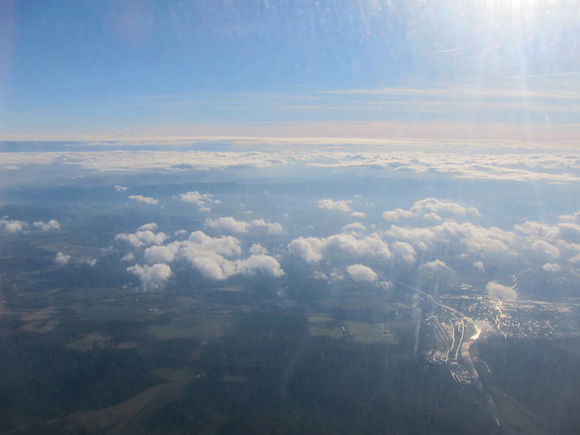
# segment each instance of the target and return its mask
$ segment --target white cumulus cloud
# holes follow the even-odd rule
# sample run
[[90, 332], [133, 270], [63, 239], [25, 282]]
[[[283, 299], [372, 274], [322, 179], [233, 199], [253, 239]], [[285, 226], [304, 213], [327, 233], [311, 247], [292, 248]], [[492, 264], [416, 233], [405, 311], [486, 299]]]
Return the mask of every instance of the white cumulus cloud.
[[171, 246], [154, 246], [148, 247], [145, 251], [145, 259], [149, 264], [164, 263], [170, 263], [174, 260], [177, 253], [175, 249]]
[[158, 227], [157, 223], [153, 222], [152, 223], [148, 223], [140, 226], [138, 229], [140, 231], [155, 231], [159, 228]]
[[353, 201], [349, 200], [341, 200], [324, 199], [316, 201], [318, 208], [337, 211], [341, 212], [348, 213], [352, 212], [351, 206]]
[[250, 247], [250, 253], [254, 255], [263, 255], [268, 253], [267, 249], [263, 246], [259, 244], [255, 243]]
[[366, 231], [366, 228], [362, 223], [358, 222], [353, 222], [351, 223], [343, 226], [342, 228], [342, 232], [347, 233], [362, 233], [362, 232]]
[[495, 281], [490, 281], [486, 286], [486, 290], [489, 295], [498, 298], [502, 300], [508, 301], [517, 299], [517, 292], [511, 287], [506, 286], [499, 283]]
[[349, 213], [355, 218], [360, 219], [366, 217], [366, 213], [358, 211], [353, 211], [351, 207], [353, 202], [350, 200], [338, 200], [326, 199], [322, 199], [317, 201], [317, 207], [323, 209], [345, 213]]
[[23, 221], [10, 219], [6, 216], [5, 216], [0, 219], [0, 229], [9, 233], [13, 233], [13, 234], [22, 232], [24, 228], [28, 225]]
[[130, 263], [135, 261], [135, 254], [131, 252], [132, 253], [128, 253], [122, 257], [121, 261], [125, 262]]
[[62, 252], [58, 252], [55, 256], [54, 261], [57, 265], [61, 266], [65, 265], [70, 261], [71, 257], [70, 255], [63, 254]]
[[249, 227], [249, 223], [245, 221], [240, 221], [228, 216], [229, 217], [221, 217], [214, 220], [210, 219], [206, 220], [205, 225], [210, 228], [223, 232], [232, 233], [244, 233], [248, 232]]
[[183, 193], [179, 195], [180, 200], [185, 202], [190, 203], [197, 205], [199, 210], [203, 212], [211, 212], [211, 208], [209, 206], [220, 201], [214, 199], [213, 195], [206, 193], [203, 194], [197, 191], [188, 191], [190, 192]]
[[155, 198], [141, 195], [130, 195], [128, 198], [133, 201], [139, 203], [147, 204], [150, 205], [154, 205], [158, 204], [159, 201]]
[[393, 254], [401, 258], [408, 263], [414, 263], [416, 258], [416, 252], [412, 245], [408, 243], [404, 242], [398, 242], [398, 241], [391, 244], [391, 249]]
[[551, 259], [556, 259], [560, 257], [560, 250], [555, 246], [549, 243], [542, 240], [537, 240], [532, 246], [533, 251], [539, 254], [544, 257]]
[[282, 232], [283, 228], [281, 224], [267, 222], [262, 218], [249, 221], [238, 220], [232, 217], [229, 216], [225, 217], [221, 217], [217, 219], [207, 219], [205, 225], [208, 227], [220, 232], [227, 233], [246, 233], [251, 230], [258, 229], [264, 230], [269, 234], [278, 234]]
[[555, 263], [545, 263], [542, 267], [543, 270], [549, 272], [559, 272], [561, 268], [560, 265], [559, 265]]
[[437, 273], [445, 271], [451, 270], [447, 264], [443, 261], [439, 259], [435, 259], [435, 260], [429, 262], [423, 263], [422, 268], [433, 273]]
[[144, 288], [147, 289], [157, 288], [163, 285], [172, 275], [172, 271], [170, 265], [159, 263], [150, 266], [146, 265], [141, 266], [137, 264], [128, 268], [127, 271], [139, 277]]
[[275, 277], [280, 277], [285, 274], [278, 261], [273, 257], [266, 255], [253, 255], [248, 258], [234, 262], [235, 268], [234, 274], [253, 275], [261, 273]]
[[355, 281], [364, 282], [375, 282], [377, 279], [377, 275], [370, 267], [360, 264], [355, 264], [347, 267], [346, 270], [350, 278]]
[[123, 233], [116, 235], [115, 240], [124, 241], [135, 247], [138, 247], [150, 245], [160, 245], [164, 243], [167, 238], [166, 234], [162, 232], [156, 233], [150, 230], [139, 230], [135, 233]]
[[33, 223], [34, 227], [43, 231], [47, 231], [60, 230], [61, 226], [59, 222], [54, 219], [52, 219], [47, 222], [41, 221], [37, 221]]
[[195, 231], [186, 240], [176, 241], [166, 244], [161, 243], [147, 248], [144, 253], [144, 259], [149, 265], [162, 264], [168, 264], [178, 260], [184, 261], [207, 278], [217, 280], [224, 280], [236, 275], [243, 275], [250, 276], [258, 274], [269, 275], [273, 277], [279, 277], [285, 274], [278, 260], [268, 255], [266, 249], [258, 244], [254, 244], [250, 249], [252, 255], [247, 258], [238, 258], [242, 252], [240, 241], [234, 236], [212, 237], [201, 231]]
[[515, 254], [514, 247], [516, 240], [514, 233], [502, 230], [496, 227], [483, 227], [469, 222], [461, 223], [450, 220], [431, 227], [403, 227], [392, 225], [386, 234], [393, 239], [407, 242], [422, 250], [426, 250], [438, 244], [455, 244], [457, 248], [470, 253], [478, 253], [488, 255], [506, 254], [511, 255]]
[[414, 202], [410, 209], [407, 210], [399, 208], [392, 210], [383, 212], [383, 218], [388, 221], [395, 222], [406, 219], [421, 219], [437, 223], [442, 221], [441, 216], [456, 217], [481, 216], [479, 212], [475, 207], [466, 207], [460, 204], [451, 201], [434, 198], [427, 198]]
[[288, 247], [290, 253], [301, 258], [308, 263], [316, 263], [322, 260], [324, 256], [333, 253], [340, 253], [349, 255], [358, 258], [366, 256], [381, 257], [379, 258], [387, 259], [391, 257], [391, 253], [387, 244], [376, 234], [358, 238], [355, 235], [342, 233], [324, 238], [307, 237], [309, 238], [300, 237], [291, 241]]
[[569, 215], [563, 215], [559, 216], [558, 220], [561, 222], [568, 223], [573, 223], [580, 224], [580, 211], [578, 211], [573, 214]]

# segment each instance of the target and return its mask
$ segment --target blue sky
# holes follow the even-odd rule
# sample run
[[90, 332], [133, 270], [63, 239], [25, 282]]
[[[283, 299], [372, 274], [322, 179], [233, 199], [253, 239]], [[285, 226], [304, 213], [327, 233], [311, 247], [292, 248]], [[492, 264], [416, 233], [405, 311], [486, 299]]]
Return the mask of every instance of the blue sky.
[[[115, 134], [208, 134], [221, 131], [249, 134], [288, 134], [289, 126], [298, 126], [296, 134], [332, 135], [336, 123], [348, 134], [348, 126], [413, 124], [420, 129], [431, 124], [466, 125], [507, 124], [541, 126], [562, 126], [573, 131], [580, 122], [580, 14], [573, 0], [530, 0], [402, 1], [372, 0], [268, 1], [246, 0], [116, 1], [56, 0], [49, 2], [5, 1], [0, 4], [0, 127], [2, 135]], [[364, 134], [364, 129], [352, 129], [352, 135]]]

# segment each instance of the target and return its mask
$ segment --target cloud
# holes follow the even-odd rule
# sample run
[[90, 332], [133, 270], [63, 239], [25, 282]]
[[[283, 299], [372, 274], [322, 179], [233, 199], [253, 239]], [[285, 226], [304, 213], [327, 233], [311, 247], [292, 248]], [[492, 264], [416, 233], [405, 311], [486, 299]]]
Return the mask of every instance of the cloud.
[[57, 265], [61, 266], [65, 265], [70, 261], [71, 257], [70, 255], [66, 255], [61, 252], [58, 252], [55, 256], [54, 261]]
[[242, 254], [239, 240], [237, 238], [230, 236], [225, 236], [217, 238], [210, 237], [201, 231], [195, 231], [189, 236], [188, 241], [183, 245], [189, 248], [194, 246], [203, 250], [209, 250], [218, 254], [228, 256], [234, 256]]
[[362, 282], [375, 282], [377, 279], [377, 275], [370, 267], [360, 264], [355, 264], [347, 267], [346, 270], [351, 279], [355, 281]]
[[555, 263], [545, 263], [542, 267], [543, 270], [549, 272], [559, 272], [561, 268], [560, 265], [559, 265]]
[[[526, 101], [537, 98], [544, 99], [554, 99], [577, 100], [577, 94], [570, 90], [558, 89], [558, 90], [531, 88], [527, 89], [506, 87], [455, 87], [441, 87], [419, 88], [404, 87], [362, 88], [331, 90], [322, 91], [322, 93], [338, 95], [365, 95], [385, 97], [386, 96], [414, 96], [412, 97], [425, 96], [431, 98], [442, 98], [446, 100], [453, 97], [465, 98], [466, 97], [476, 97], [479, 104], [481, 98], [496, 100], [499, 97], [521, 99]], [[440, 50], [439, 53], [461, 50], [465, 49], [462, 47]]]
[[148, 223], [143, 225], [138, 228], [139, 231], [155, 231], [159, 228], [158, 227], [157, 223], [153, 222], [152, 223]]
[[351, 207], [352, 201], [348, 200], [341, 200], [324, 199], [316, 201], [318, 208], [342, 212], [347, 213], [351, 213], [352, 211]]
[[382, 281], [378, 283], [379, 286], [386, 291], [388, 291], [394, 288], [394, 283], [390, 281]]
[[140, 195], [130, 195], [128, 198], [133, 201], [140, 203], [152, 205], [156, 205], [159, 201], [153, 197], [149, 197]]
[[342, 231], [346, 233], [361, 233], [367, 230], [366, 229], [366, 228], [362, 223], [358, 222], [353, 222], [342, 227]]
[[562, 257], [570, 259], [577, 255], [580, 248], [580, 225], [573, 222], [577, 219], [578, 213], [571, 215], [564, 215], [559, 217], [560, 222], [555, 225], [533, 221], [527, 221], [522, 224], [516, 225], [515, 229], [517, 233], [530, 250], [536, 254], [550, 260]]
[[446, 214], [456, 216], [480, 216], [479, 211], [473, 207], [466, 207], [460, 204], [445, 200], [441, 200], [436, 198], [429, 198], [416, 201], [411, 208], [411, 211], [418, 213], [434, 212], [440, 214]]
[[266, 254], [266, 249], [260, 245], [254, 243], [250, 249], [252, 255], [245, 259], [237, 258], [242, 252], [240, 241], [233, 236], [211, 237], [201, 231], [194, 231], [186, 240], [174, 241], [165, 245], [161, 243], [147, 248], [144, 253], [144, 259], [149, 265], [168, 264], [179, 260], [184, 261], [207, 278], [215, 280], [225, 280], [236, 275], [252, 276], [258, 274], [262, 274], [277, 277], [283, 276], [284, 272], [278, 260]]
[[310, 237], [309, 238], [299, 237], [299, 238], [292, 240], [288, 247], [290, 253], [301, 258], [308, 263], [316, 263], [322, 260], [323, 256], [323, 251], [327, 243], [321, 239]]
[[245, 221], [239, 221], [232, 217], [221, 217], [218, 219], [213, 220], [207, 219], [205, 225], [210, 228], [223, 232], [234, 233], [244, 233], [248, 232], [249, 227], [249, 223]]
[[212, 238], [199, 231], [192, 234], [187, 242], [183, 242], [179, 250], [179, 254], [184, 258], [196, 269], [206, 277], [217, 280], [224, 280], [232, 276], [239, 274], [251, 275], [260, 272], [276, 276], [281, 276], [283, 272], [277, 260], [264, 254], [254, 255], [247, 259], [243, 260], [230, 260], [224, 257], [236, 256], [241, 254], [241, 250], [239, 241], [235, 237], [227, 236], [220, 238]]
[[549, 243], [542, 240], [538, 240], [532, 244], [532, 250], [540, 255], [549, 259], [556, 259], [560, 257], [560, 250], [555, 246]]
[[264, 219], [260, 218], [261, 219], [255, 219], [250, 222], [250, 228], [258, 228], [265, 229], [268, 234], [279, 234], [283, 232], [283, 228], [281, 224], [277, 223], [267, 223]]
[[406, 241], [421, 250], [425, 251], [439, 244], [455, 245], [455, 249], [474, 254], [489, 255], [505, 254], [510, 255], [515, 255], [514, 247], [516, 242], [514, 233], [502, 230], [496, 227], [483, 227], [467, 222], [463, 224], [450, 220], [431, 227], [403, 227], [392, 225], [385, 234], [395, 240]]
[[180, 200], [188, 203], [192, 203], [198, 206], [199, 210], [203, 212], [211, 212], [209, 205], [220, 202], [214, 199], [212, 195], [207, 193], [203, 194], [197, 191], [188, 191], [190, 192], [183, 193], [179, 195]]
[[344, 234], [343, 233], [323, 238], [307, 237], [309, 238], [300, 237], [291, 241], [288, 247], [290, 253], [301, 258], [308, 263], [316, 263], [322, 260], [325, 255], [342, 253], [357, 257], [372, 256], [387, 259], [391, 258], [391, 253], [387, 244], [380, 238], [378, 234], [374, 234], [364, 237], [358, 238], [351, 234]]
[[533, 242], [539, 239], [552, 240], [559, 238], [559, 231], [558, 227], [547, 224], [534, 221], [525, 221], [524, 224], [515, 225], [515, 230], [523, 235]]
[[59, 222], [54, 219], [52, 219], [47, 222], [41, 221], [37, 221], [33, 223], [34, 227], [43, 231], [45, 231], [60, 230], [61, 226]]
[[517, 292], [511, 287], [506, 286], [501, 284], [494, 281], [490, 281], [486, 286], [486, 290], [488, 294], [493, 297], [496, 297], [502, 300], [509, 301], [517, 299]]
[[410, 263], [414, 263], [415, 261], [416, 252], [412, 245], [408, 243], [404, 242], [400, 242], [396, 241], [390, 245], [391, 250], [395, 256], [402, 258], [404, 262]]
[[250, 247], [250, 253], [254, 255], [264, 255], [268, 252], [266, 248], [259, 244], [255, 243]]
[[571, 243], [580, 243], [580, 225], [573, 223], [561, 223], [557, 225], [559, 230], [559, 234], [561, 238], [565, 241]]
[[117, 192], [123, 192], [129, 190], [129, 188], [125, 186], [121, 185], [115, 185], [114, 188]]
[[144, 256], [146, 261], [150, 264], [161, 263], [170, 263], [178, 259], [183, 259], [206, 277], [218, 280], [226, 279], [234, 274], [235, 272], [232, 262], [225, 258], [240, 255], [241, 253], [241, 248], [239, 240], [234, 237], [228, 236], [217, 238], [213, 238], [200, 231], [196, 231], [191, 234], [187, 240], [183, 241], [177, 241], [161, 246], [152, 246], [146, 249]]
[[97, 262], [97, 259], [93, 259], [95, 258], [91, 259], [87, 259], [86, 261], [87, 265], [90, 265], [88, 266], [92, 267], [96, 266]]
[[275, 277], [280, 277], [285, 274], [278, 261], [273, 257], [265, 255], [251, 255], [248, 259], [242, 260], [237, 260], [235, 263], [235, 270], [234, 274], [253, 275], [261, 273]]
[[344, 280], [344, 276], [342, 272], [341, 271], [337, 269], [333, 269], [329, 275], [329, 279], [332, 281], [340, 281]]
[[[76, 165], [85, 169], [107, 172], [146, 170], [181, 171], [188, 169], [205, 170], [231, 168], [264, 168], [276, 165], [290, 165], [302, 162], [311, 168], [329, 168], [370, 167], [392, 172], [443, 174], [462, 179], [477, 179], [516, 182], [538, 181], [552, 183], [575, 183], [580, 181], [580, 157], [566, 147], [548, 152], [546, 146], [536, 145], [538, 152], [532, 153], [527, 149], [519, 151], [520, 144], [513, 145], [511, 153], [497, 152], [497, 143], [493, 141], [483, 144], [477, 144], [475, 152], [465, 153], [464, 146], [451, 144], [438, 148], [442, 152], [432, 153], [434, 144], [428, 141], [419, 143], [416, 147], [419, 151], [400, 148], [403, 142], [353, 138], [225, 138], [233, 143], [274, 148], [275, 144], [290, 145], [294, 147], [269, 152], [165, 151], [105, 151], [0, 153], [0, 168], [29, 165], [50, 165], [55, 164]], [[340, 143], [345, 151], [325, 148], [327, 143]], [[300, 147], [300, 144], [315, 144], [315, 147]], [[531, 147], [526, 141], [526, 149]], [[361, 144], [366, 147], [361, 151]]]
[[473, 207], [466, 207], [460, 204], [445, 200], [441, 200], [436, 198], [428, 198], [415, 201], [410, 209], [406, 210], [399, 208], [383, 212], [383, 219], [393, 222], [399, 221], [405, 219], [410, 219], [417, 218], [438, 223], [442, 221], [441, 215], [446, 216], [461, 217], [476, 216], [480, 216], [479, 211]]
[[132, 253], [128, 253], [122, 257], [121, 261], [130, 263], [135, 261], [135, 257], [134, 253], [130, 252]]
[[459, 179], [479, 179], [516, 182], [539, 181], [554, 183], [575, 183], [579, 181], [580, 158], [574, 154], [518, 153], [506, 153], [468, 154], [457, 152], [438, 153], [416, 152], [329, 152], [323, 155], [325, 160], [308, 162], [307, 165], [315, 167], [332, 168], [363, 167], [381, 168], [387, 171], [418, 173], [434, 173], [447, 174]]
[[383, 212], [382, 216], [385, 220], [390, 221], [398, 221], [404, 218], [411, 218], [415, 217], [415, 214], [409, 210], [405, 210], [400, 208], [399, 208], [392, 210]]
[[[188, 191], [190, 192], [183, 193], [179, 195], [179, 197], [182, 201], [190, 203], [194, 203], [201, 206], [204, 205], [205, 201], [203, 195], [201, 194], [197, 191]], [[210, 198], [212, 196], [208, 195], [206, 195]]]
[[0, 229], [9, 233], [15, 234], [22, 232], [27, 225], [24, 221], [16, 220], [9, 219], [6, 215], [0, 219]]
[[150, 266], [146, 265], [142, 266], [137, 264], [127, 268], [127, 271], [135, 275], [140, 279], [142, 284], [145, 289], [153, 289], [162, 286], [171, 277], [172, 273], [171, 267], [168, 265], [163, 263], [159, 263]]
[[104, 151], [49, 152], [0, 153], [0, 167], [5, 168], [12, 166], [61, 164], [79, 166], [84, 169], [102, 172], [132, 172], [140, 170], [182, 171], [186, 169], [209, 170], [232, 168], [266, 168], [276, 164], [286, 164], [291, 159], [296, 159], [291, 155], [278, 152], [269, 153], [259, 152], [174, 151], [170, 150], [160, 151]]
[[265, 255], [253, 255], [246, 259], [233, 260], [229, 260], [220, 255], [209, 252], [193, 256], [188, 257], [191, 265], [207, 278], [218, 280], [224, 280], [239, 274], [246, 275], [254, 275], [258, 273], [262, 273], [276, 277], [282, 276], [284, 272], [275, 258]]
[[314, 271], [313, 276], [314, 279], [318, 280], [322, 280], [327, 281], [329, 278], [327, 274], [323, 272], [319, 271]]
[[214, 220], [210, 219], [206, 220], [205, 226], [224, 233], [246, 233], [250, 230], [255, 229], [263, 229], [269, 234], [279, 234], [284, 230], [280, 223], [269, 223], [262, 219], [257, 219], [250, 221], [245, 221], [237, 220], [232, 217], [221, 217]]
[[432, 261], [424, 263], [421, 267], [425, 270], [426, 270], [433, 273], [437, 273], [451, 270], [444, 261], [440, 260], [441, 259], [437, 259]]
[[152, 246], [146, 249], [144, 255], [145, 259], [149, 264], [164, 263], [170, 263], [174, 260], [177, 253], [176, 249], [171, 245], [169, 246]]
[[123, 233], [116, 235], [115, 240], [120, 241], [124, 241], [135, 247], [139, 247], [149, 245], [160, 245], [164, 243], [167, 238], [166, 234], [162, 232], [156, 233], [150, 230], [139, 230], [135, 233]]
[[323, 199], [317, 201], [317, 207], [323, 209], [345, 213], [351, 213], [353, 217], [358, 219], [366, 217], [366, 213], [358, 211], [353, 211], [351, 207], [353, 201], [349, 200], [341, 200]]
[[[553, 225], [546, 223], [530, 221], [515, 225], [512, 232], [493, 226], [487, 227], [468, 222], [458, 222], [453, 218], [479, 217], [477, 209], [446, 201], [432, 199], [416, 201], [409, 210], [397, 209], [386, 212], [389, 219], [405, 220], [404, 225], [391, 224], [387, 231], [383, 232], [394, 255], [405, 255], [404, 250], [408, 250], [408, 246], [404, 248], [397, 243], [406, 243], [416, 251], [437, 252], [444, 248], [446, 255], [455, 255], [459, 258], [470, 259], [477, 270], [485, 271], [483, 261], [496, 263], [500, 257], [504, 261], [519, 258], [528, 261], [533, 257], [540, 261], [537, 267], [561, 258], [571, 261], [577, 256], [580, 248], [580, 226], [576, 222], [578, 214], [564, 215], [558, 218], [558, 223]], [[434, 209], [443, 216], [447, 214], [453, 216], [426, 226], [425, 213], [434, 213]], [[411, 262], [410, 252], [407, 258]]]
[[559, 222], [569, 223], [573, 223], [580, 224], [580, 211], [577, 212], [571, 215], [563, 215], [558, 217]]

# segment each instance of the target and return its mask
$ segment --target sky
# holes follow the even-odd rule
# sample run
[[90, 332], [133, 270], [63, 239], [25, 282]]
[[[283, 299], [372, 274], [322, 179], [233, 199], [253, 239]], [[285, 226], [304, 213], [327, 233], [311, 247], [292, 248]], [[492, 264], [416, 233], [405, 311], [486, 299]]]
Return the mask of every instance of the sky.
[[112, 135], [200, 135], [391, 137], [467, 138], [574, 141], [580, 132], [580, 13], [574, 0], [474, 0], [458, 1], [321, 0], [317, 1], [223, 0], [113, 1], [61, 0], [38, 2], [3, 0], [0, 4], [0, 134], [1, 138]]

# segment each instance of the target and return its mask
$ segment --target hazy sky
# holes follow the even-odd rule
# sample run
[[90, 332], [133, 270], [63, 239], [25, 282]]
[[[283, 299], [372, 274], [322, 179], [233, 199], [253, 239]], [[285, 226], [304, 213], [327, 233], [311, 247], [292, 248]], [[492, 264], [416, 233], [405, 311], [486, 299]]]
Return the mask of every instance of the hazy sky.
[[456, 126], [484, 132], [486, 125], [506, 125], [535, 136], [564, 135], [564, 140], [578, 137], [580, 118], [580, 13], [575, 0], [443, 0], [435, 1], [344, 0], [296, 1], [220, 0], [128, 1], [59, 0], [38, 2], [5, 0], [0, 3], [0, 135], [131, 134], [228, 134], [389, 136], [395, 130], [411, 137], [434, 131], [452, 132]]

